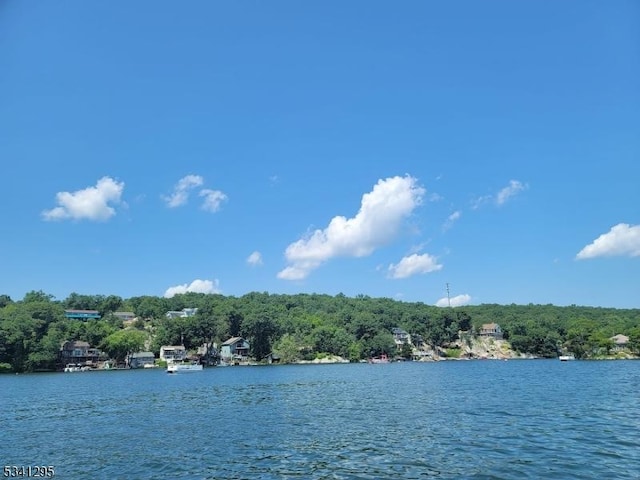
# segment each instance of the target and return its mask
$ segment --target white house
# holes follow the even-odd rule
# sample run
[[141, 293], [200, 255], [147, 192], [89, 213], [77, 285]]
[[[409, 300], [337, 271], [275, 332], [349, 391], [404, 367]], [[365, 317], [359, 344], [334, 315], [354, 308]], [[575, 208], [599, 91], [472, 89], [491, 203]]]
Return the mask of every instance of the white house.
[[182, 310], [178, 311], [169, 311], [166, 313], [166, 317], [169, 318], [183, 318], [195, 316], [198, 310], [198, 308], [183, 308]]
[[186, 348], [181, 345], [179, 346], [162, 346], [160, 349], [160, 359], [167, 361], [181, 361], [186, 359]]

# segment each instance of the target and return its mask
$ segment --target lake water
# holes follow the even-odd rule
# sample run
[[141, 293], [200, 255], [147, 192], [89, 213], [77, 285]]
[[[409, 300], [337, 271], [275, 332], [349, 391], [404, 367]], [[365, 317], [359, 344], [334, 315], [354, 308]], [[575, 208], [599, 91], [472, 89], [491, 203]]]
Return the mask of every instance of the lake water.
[[160, 370], [19, 375], [0, 375], [0, 459], [4, 465], [53, 465], [59, 479], [550, 479], [640, 479], [640, 361], [511, 361], [366, 364], [210, 368], [198, 373], [171, 376]]

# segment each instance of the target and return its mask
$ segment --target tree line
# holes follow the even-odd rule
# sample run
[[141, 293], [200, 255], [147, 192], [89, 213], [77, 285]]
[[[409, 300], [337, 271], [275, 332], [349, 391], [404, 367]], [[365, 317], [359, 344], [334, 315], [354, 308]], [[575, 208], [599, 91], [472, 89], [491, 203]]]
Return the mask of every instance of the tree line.
[[[444, 348], [459, 340], [459, 332], [478, 332], [482, 324], [495, 322], [501, 326], [505, 337], [516, 351], [551, 358], [569, 350], [581, 359], [612, 350], [611, 336], [622, 333], [630, 338], [630, 349], [637, 353], [640, 348], [640, 309], [620, 309], [572, 306], [564, 307], [549, 305], [482, 305], [451, 308], [437, 307], [418, 302], [404, 302], [386, 298], [374, 298], [364, 295], [349, 297], [344, 295], [302, 294], [289, 295], [254, 292], [238, 297], [215, 294], [186, 293], [169, 298], [142, 296], [125, 299], [117, 296], [71, 294], [63, 301], [41, 291], [32, 291], [16, 302], [6, 295], [0, 295], [0, 371], [35, 371], [55, 369], [61, 343], [70, 340], [82, 340], [104, 351], [116, 360], [123, 360], [128, 353], [145, 349], [158, 353], [161, 345], [183, 344], [191, 350], [205, 343], [221, 343], [230, 337], [241, 336], [249, 340], [253, 357], [260, 360], [274, 351], [286, 362], [312, 358], [325, 354], [339, 355], [354, 361], [384, 353], [390, 354], [397, 351], [390, 330], [396, 326], [415, 336], [419, 335], [427, 345]], [[98, 310], [102, 319], [82, 321], [66, 319], [64, 309]], [[196, 316], [167, 319], [166, 311], [198, 308]], [[131, 311], [139, 319], [125, 327], [122, 320], [114, 315], [115, 311]]]

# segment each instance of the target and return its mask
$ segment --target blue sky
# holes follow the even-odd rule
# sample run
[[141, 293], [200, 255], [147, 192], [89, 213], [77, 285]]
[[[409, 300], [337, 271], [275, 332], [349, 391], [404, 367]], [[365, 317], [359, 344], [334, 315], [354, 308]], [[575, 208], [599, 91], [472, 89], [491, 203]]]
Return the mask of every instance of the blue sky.
[[0, 291], [20, 300], [27, 291], [41, 289], [63, 300], [68, 294], [169, 295], [188, 290], [213, 291], [239, 296], [251, 291], [362, 294], [435, 304], [445, 296], [448, 282], [454, 303], [544, 303], [640, 308], [640, 5], [634, 1], [339, 2], [71, 1], [61, 2], [4, 2], [0, 7], [0, 140], [2, 217]]

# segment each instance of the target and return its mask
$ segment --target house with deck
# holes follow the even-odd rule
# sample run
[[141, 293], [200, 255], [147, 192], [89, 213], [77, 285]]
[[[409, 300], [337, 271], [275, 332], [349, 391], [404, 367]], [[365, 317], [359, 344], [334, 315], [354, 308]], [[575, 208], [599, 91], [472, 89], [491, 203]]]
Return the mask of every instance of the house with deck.
[[220, 356], [222, 360], [226, 362], [241, 361], [247, 361], [248, 359], [250, 346], [248, 341], [241, 337], [232, 337], [221, 344], [220, 351]]
[[160, 353], [159, 357], [160, 359], [168, 362], [173, 361], [181, 361], [187, 359], [187, 354], [185, 346], [181, 345], [177, 346], [162, 346], [160, 349]]
[[182, 310], [178, 311], [169, 311], [165, 314], [167, 318], [186, 318], [195, 316], [198, 310], [198, 308], [183, 308]]
[[398, 327], [392, 329], [392, 333], [397, 349], [401, 349], [403, 345], [407, 344], [411, 345], [412, 343], [411, 335], [404, 330]]
[[496, 339], [503, 339], [503, 333], [500, 326], [496, 323], [488, 323], [482, 325], [478, 335], [481, 337], [488, 337]]
[[59, 352], [59, 364], [63, 366], [71, 364], [96, 367], [98, 362], [106, 359], [106, 355], [100, 350], [96, 348], [92, 348], [89, 343], [85, 341], [76, 340], [62, 342]]
[[94, 319], [96, 320], [101, 318], [100, 313], [96, 310], [66, 309], [64, 313], [65, 318], [75, 320], [90, 320]]

